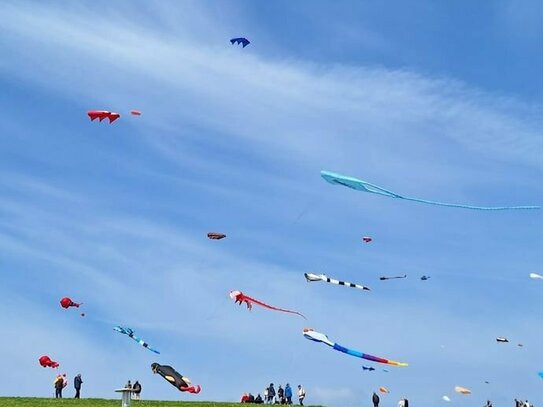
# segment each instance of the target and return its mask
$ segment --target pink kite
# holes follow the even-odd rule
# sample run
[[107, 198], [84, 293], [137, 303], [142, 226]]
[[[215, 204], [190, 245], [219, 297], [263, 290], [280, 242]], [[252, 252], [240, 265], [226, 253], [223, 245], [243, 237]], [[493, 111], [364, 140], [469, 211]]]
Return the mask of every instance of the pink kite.
[[56, 362], [51, 360], [49, 356], [44, 355], [39, 358], [39, 362], [41, 366], [45, 368], [45, 367], [58, 368], [59, 366], [60, 365]]
[[243, 302], [247, 305], [247, 309], [252, 310], [252, 304], [254, 303], [263, 307], [271, 310], [289, 313], [296, 314], [306, 319], [304, 315], [296, 311], [289, 310], [276, 307], [267, 304], [248, 296], [237, 290], [234, 290], [229, 293], [231, 299], [235, 300], [235, 303], [239, 303], [240, 306]]

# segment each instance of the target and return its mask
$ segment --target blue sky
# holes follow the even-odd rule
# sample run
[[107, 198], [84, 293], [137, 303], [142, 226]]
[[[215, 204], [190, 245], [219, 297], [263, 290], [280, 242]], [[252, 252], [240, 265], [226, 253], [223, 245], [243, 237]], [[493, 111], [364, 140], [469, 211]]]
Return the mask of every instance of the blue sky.
[[[541, 316], [541, 285], [527, 277], [530, 272], [541, 273], [542, 223], [540, 212], [483, 213], [402, 202], [331, 186], [319, 177], [322, 169], [356, 176], [406, 195], [478, 205], [542, 204], [543, 131], [540, 77], [543, 61], [540, 50], [543, 9], [537, 1], [490, 1], [486, 3], [273, 1], [55, 2], [5, 1], [0, 4], [0, 191], [0, 314], [4, 343], [0, 355], [7, 367], [0, 375], [0, 395], [51, 396], [53, 371], [38, 367], [37, 357], [49, 353], [70, 376], [83, 373], [83, 396], [114, 397], [113, 390], [129, 379], [142, 381], [145, 399], [238, 400], [243, 391], [262, 392], [267, 383], [305, 385], [309, 402], [338, 406], [368, 405], [373, 390], [385, 385], [392, 393], [382, 397], [384, 406], [395, 405], [402, 395], [418, 406], [436, 406], [448, 394], [456, 406], [482, 405], [487, 398], [505, 406], [517, 396], [541, 405]], [[307, 325], [327, 334], [335, 341], [362, 351], [411, 363], [408, 368], [372, 373], [362, 372], [360, 361], [303, 339], [302, 330]], [[151, 362], [170, 364], [204, 388], [198, 396], [181, 394], [150, 372]], [[309, 321], [256, 308], [250, 313], [232, 303], [227, 293], [234, 288], [276, 305], [304, 312]], [[372, 287], [371, 293], [304, 281], [303, 272], [319, 272]], [[129, 326], [163, 353], [157, 357], [112, 330], [117, 323]], [[106, 109], [123, 114], [113, 125], [88, 121], [88, 109]], [[58, 299], [67, 295], [84, 303], [86, 317], [59, 308]], [[228, 39], [242, 35], [253, 41], [247, 48], [232, 47]], [[407, 280], [380, 282], [378, 276], [407, 273]], [[471, 388], [472, 396], [462, 398], [453, 394], [455, 385]], [[227, 240], [208, 241], [207, 231], [225, 231]], [[496, 345], [495, 336], [508, 336], [510, 345]], [[369, 246], [359, 242], [363, 234], [375, 237]], [[130, 109], [142, 110], [142, 117], [130, 117]], [[424, 274], [433, 276], [428, 282], [418, 280]]]

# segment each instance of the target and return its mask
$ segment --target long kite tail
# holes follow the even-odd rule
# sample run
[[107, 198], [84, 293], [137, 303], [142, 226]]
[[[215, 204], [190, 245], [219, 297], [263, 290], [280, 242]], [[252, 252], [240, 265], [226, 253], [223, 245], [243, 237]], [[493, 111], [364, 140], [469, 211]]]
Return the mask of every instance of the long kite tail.
[[261, 306], [268, 309], [287, 313], [296, 314], [304, 318], [305, 319], [307, 319], [304, 315], [296, 311], [275, 307], [260, 301], [248, 296], [243, 294], [244, 300], [246, 300], [250, 302], [252, 302]]
[[140, 338], [136, 336], [132, 333], [133, 334], [128, 334], [129, 337], [133, 339], [140, 344], [140, 345], [157, 354], [161, 354], [160, 353], [159, 351], [154, 349], [151, 347], [144, 341]]
[[322, 280], [333, 284], [339, 285], [366, 290], [370, 290], [369, 288], [361, 285], [343, 281], [338, 280], [329, 278], [330, 277], [326, 277]]
[[334, 349], [352, 356], [376, 362], [391, 365], [404, 367], [409, 365], [403, 362], [399, 362], [383, 358], [378, 357], [353, 350], [344, 347], [334, 342]]
[[540, 209], [540, 207], [531, 205], [527, 206], [513, 206], [491, 207], [476, 206], [470, 205], [460, 204], [439, 202], [428, 200], [408, 197], [400, 196], [396, 196], [396, 198], [402, 199], [410, 201], [429, 204], [437, 206], [451, 207], [468, 209], [477, 210], [489, 211], [510, 210], [525, 210]]

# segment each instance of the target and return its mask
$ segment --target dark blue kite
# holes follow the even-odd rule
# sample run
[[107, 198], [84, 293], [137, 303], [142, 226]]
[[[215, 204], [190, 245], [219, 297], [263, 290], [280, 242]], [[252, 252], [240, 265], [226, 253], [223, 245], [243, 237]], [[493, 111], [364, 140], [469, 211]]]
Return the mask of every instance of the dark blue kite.
[[250, 42], [248, 39], [247, 39], [243, 37], [238, 37], [240, 38], [234, 38], [230, 40], [231, 44], [242, 44], [243, 49], [244, 48], [251, 43]]

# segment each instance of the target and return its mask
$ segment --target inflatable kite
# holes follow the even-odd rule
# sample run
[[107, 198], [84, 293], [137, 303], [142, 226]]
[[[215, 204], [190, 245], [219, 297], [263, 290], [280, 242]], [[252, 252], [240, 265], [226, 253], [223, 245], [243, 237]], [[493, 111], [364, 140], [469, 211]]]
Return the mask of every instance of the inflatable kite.
[[212, 240], [218, 240], [222, 239], [226, 237], [226, 235], [222, 233], [212, 232], [211, 232], [207, 234], [207, 237]]
[[57, 368], [59, 367], [59, 363], [55, 362], [56, 361], [51, 360], [49, 356], [44, 355], [39, 358], [39, 363], [42, 367], [46, 368], [45, 367]]
[[243, 37], [238, 37], [240, 38], [234, 38], [230, 40], [231, 44], [242, 44], [243, 49], [244, 48], [251, 43], [250, 42], [248, 39], [247, 39]]
[[460, 386], [456, 386], [455, 388], [455, 392], [465, 395], [467, 395], [471, 394], [471, 390], [468, 389]]
[[423, 275], [420, 279], [423, 281], [425, 281], [431, 278], [430, 277], [430, 276]]
[[187, 392], [197, 394], [201, 391], [201, 387], [198, 384], [196, 387], [191, 385], [191, 382], [189, 378], [185, 377], [179, 373], [173, 368], [167, 365], [161, 365], [157, 363], [153, 363], [151, 367], [154, 374], [159, 374], [166, 380], [179, 390], [183, 392]]
[[533, 273], [531, 273], [529, 274], [530, 278], [535, 279], [543, 279], [543, 276], [539, 274]]
[[390, 393], [388, 389], [382, 386], [379, 389], [380, 392], [382, 393], [386, 393], [386, 394]]
[[252, 304], [254, 303], [268, 309], [287, 313], [296, 314], [306, 319], [304, 315], [296, 311], [285, 309], [275, 307], [262, 302], [251, 297], [247, 296], [239, 291], [235, 290], [230, 292], [230, 298], [240, 305], [245, 302], [247, 309], [252, 310]]
[[543, 378], [543, 371], [539, 371], [541, 372], [538, 372], [538, 376], [542, 378]]
[[365, 243], [369, 243], [373, 240], [372, 238], [368, 236], [364, 236], [363, 238], [362, 236], [362, 241]]
[[324, 281], [330, 283], [349, 287], [356, 288], [363, 290], [370, 290], [369, 288], [361, 285], [332, 279], [323, 274], [304, 273], [305, 279], [306, 277], [307, 282]]
[[447, 396], [445, 395], [441, 398], [445, 401], [449, 402], [452, 400]]
[[113, 329], [118, 332], [124, 334], [128, 336], [140, 344], [140, 345], [157, 354], [160, 354], [160, 352], [150, 347], [146, 342], [134, 335], [134, 331], [131, 328], [119, 326], [117, 326], [113, 328]]
[[507, 343], [510, 341], [507, 338], [503, 337], [497, 337], [496, 340], [498, 343]]
[[141, 115], [141, 112], [138, 110], [132, 110], [130, 113], [132, 114], [130, 115], [139, 116]]
[[98, 110], [92, 110], [87, 112], [88, 115], [92, 122], [93, 121], [98, 118], [100, 122], [106, 118], [108, 119], [110, 124], [112, 123], [119, 118], [120, 118], [120, 114], [108, 111]]
[[340, 185], [360, 191], [372, 193], [388, 197], [428, 204], [432, 205], [479, 210], [505, 210], [528, 209], [540, 209], [540, 206], [517, 206], [495, 207], [486, 207], [461, 204], [446, 203], [434, 201], [403, 196], [378, 186], [359, 179], [338, 174], [326, 171], [321, 171], [321, 176], [328, 182], [335, 185]]
[[78, 308], [82, 303], [76, 303], [72, 301], [69, 297], [65, 297], [60, 300], [60, 304], [63, 308], [67, 309], [70, 307], [74, 307]]
[[397, 276], [387, 277], [384, 276], [379, 278], [381, 281], [395, 279], [403, 279], [407, 277], [406, 273], [405, 275], [401, 276]]
[[369, 371], [373, 371], [377, 370], [375, 368], [370, 366], [371, 367], [366, 366], [362, 366], [363, 370], [366, 371], [366, 370]]
[[336, 350], [347, 354], [356, 357], [376, 362], [395, 366], [399, 366], [403, 367], [408, 365], [407, 363], [394, 361], [374, 356], [357, 351], [346, 348], [338, 344], [333, 342], [324, 334], [317, 332], [310, 328], [304, 328], [303, 333], [304, 337], [312, 341], [323, 343], [331, 347]]

